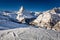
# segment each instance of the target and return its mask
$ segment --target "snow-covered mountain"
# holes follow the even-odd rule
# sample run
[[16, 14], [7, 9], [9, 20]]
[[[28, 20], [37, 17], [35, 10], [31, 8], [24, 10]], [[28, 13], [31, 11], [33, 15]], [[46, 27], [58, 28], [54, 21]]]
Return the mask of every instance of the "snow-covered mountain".
[[[22, 7], [18, 10], [20, 11], [15, 12], [7, 11], [0, 11], [0, 40], [60, 40], [60, 8], [53, 8], [53, 9], [41, 12], [37, 12], [29, 11], [23, 8], [25, 7], [21, 6]], [[39, 27], [39, 28], [38, 29], [38, 27]], [[8, 29], [8, 30], [7, 31], [7, 29]], [[47, 30], [48, 29], [50, 30]], [[54, 30], [54, 31], [53, 32], [53, 30]]]
[[[19, 28], [23, 27], [27, 27], [30, 26], [26, 24], [22, 24], [23, 22], [24, 21], [25, 22], [26, 21], [27, 22], [28, 20], [28, 23], [30, 19], [30, 21], [33, 20], [35, 17], [36, 19], [35, 13], [30, 11], [25, 10], [22, 5], [20, 9], [18, 10], [20, 11], [15, 12], [7, 11], [0, 11], [0, 27], [1, 31], [3, 29], [8, 29], [17, 28], [21, 27]], [[20, 23], [21, 21], [22, 23]], [[23, 20], [23, 21], [22, 21], [22, 20]]]
[[[0, 11], [0, 25], [5, 25], [4, 27], [6, 26], [6, 24], [9, 24], [7, 27], [8, 27], [9, 25], [12, 25], [12, 24], [15, 25], [15, 26], [14, 26], [11, 28], [16, 27], [16, 25], [23, 24], [23, 25], [26, 25], [29, 24], [29, 25], [31, 24], [36, 26], [45, 27], [49, 29], [50, 28], [55, 25], [57, 22], [60, 21], [60, 7], [59, 8], [54, 8], [50, 10], [44, 11], [43, 12], [33, 12], [33, 11], [28, 11], [28, 10], [26, 10], [22, 5], [21, 8], [17, 12], [10, 12], [10, 11]], [[14, 22], [12, 23], [12, 22]], [[15, 24], [17, 24], [15, 25]], [[1, 28], [3, 28], [1, 27]], [[4, 20], [5, 20], [5, 21]], [[3, 21], [4, 21], [4, 22]], [[7, 22], [6, 21], [7, 21]], [[4, 24], [3, 24], [4, 23]], [[11, 23], [11, 24], [10, 23]]]
[[17, 13], [17, 15], [16, 19], [20, 22], [25, 22], [25, 19], [30, 19], [38, 17], [36, 16], [41, 12], [34, 12], [26, 10], [25, 10], [23, 6], [21, 6], [21, 7]]
[[52, 8], [54, 9], [50, 10], [42, 12], [43, 13], [39, 15], [34, 21], [30, 22], [30, 24], [35, 25], [40, 27], [44, 27], [48, 29], [54, 28], [53, 27], [59, 20], [60, 22], [60, 8]]

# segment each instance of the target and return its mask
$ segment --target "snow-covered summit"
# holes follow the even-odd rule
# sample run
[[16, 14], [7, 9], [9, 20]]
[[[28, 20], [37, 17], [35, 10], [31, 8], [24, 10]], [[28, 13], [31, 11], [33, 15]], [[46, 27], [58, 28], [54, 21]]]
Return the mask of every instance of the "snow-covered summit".
[[[22, 6], [21, 7], [19, 10], [20, 11], [15, 12], [5, 11], [0, 11], [0, 19], [11, 21], [17, 23], [15, 22], [19, 23], [17, 22], [21, 23], [19, 22], [24, 23], [31, 23], [38, 26], [50, 26], [53, 24], [55, 25], [59, 20], [60, 22], [60, 8], [53, 8], [53, 9], [42, 12], [35, 12], [27, 10]], [[47, 25], [45, 25], [45, 24], [46, 24]], [[49, 25], [49, 24], [50, 24], [51, 25]]]
[[23, 11], [24, 11], [24, 7], [22, 5], [21, 7], [17, 13], [17, 14], [22, 15]]
[[[29, 18], [33, 18], [36, 17], [35, 14], [33, 14], [33, 12], [24, 9], [24, 7], [22, 5], [18, 12], [17, 12], [17, 17], [16, 18], [20, 23], [22, 20], [25, 20], [25, 18], [28, 18], [29, 19]], [[33, 15], [32, 14], [33, 14]]]
[[46, 11], [47, 12], [54, 14], [59, 14], [60, 12], [60, 7], [56, 8], [56, 7], [50, 10]]

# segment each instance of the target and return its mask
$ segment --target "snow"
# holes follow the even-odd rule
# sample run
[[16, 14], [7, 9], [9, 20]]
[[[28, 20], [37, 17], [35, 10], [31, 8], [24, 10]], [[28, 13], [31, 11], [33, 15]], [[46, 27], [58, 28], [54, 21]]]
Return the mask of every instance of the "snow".
[[20, 28], [24, 28], [27, 27], [25, 28], [29, 27], [29, 25], [20, 23], [17, 22], [16, 18], [16, 14], [13, 13], [12, 15], [12, 13], [8, 15], [2, 15], [4, 14], [0, 15], [0, 29], [3, 30], [7, 29]]
[[0, 25], [8, 28], [16, 28], [28, 26], [27, 27], [29, 26], [23, 24], [19, 24], [14, 22], [4, 20], [0, 20]]
[[[57, 22], [60, 21], [60, 8], [56, 9], [45, 11], [44, 12], [32, 12], [32, 11], [25, 10], [23, 6], [21, 6], [21, 8], [19, 9], [19, 11], [16, 12], [9, 12], [9, 11], [0, 11], [0, 40], [60, 40], [60, 30], [59, 30], [60, 28], [56, 30], [59, 30], [59, 32], [58, 31], [54, 31], [49, 29], [51, 25], [49, 25], [49, 22], [51, 22], [54, 23], [54, 25], [56, 24], [56, 25], [58, 25]], [[42, 25], [44, 27], [47, 26], [48, 27], [48, 29], [45, 29], [45, 28], [36, 28], [40, 26], [41, 27]], [[29, 24], [29, 23], [32, 23], [32, 25]], [[35, 24], [33, 25], [33, 24]], [[35, 19], [36, 18], [36, 19]], [[60, 23], [59, 23], [60, 24]], [[54, 26], [53, 26], [54, 27]], [[58, 28], [58, 27], [57, 28]]]
[[20, 10], [16, 12], [18, 13], [15, 14], [17, 14], [16, 18], [18, 21], [19, 22], [25, 23], [25, 19], [37, 18], [35, 17], [38, 15], [34, 15], [36, 14], [30, 11], [26, 10], [25, 10], [23, 6], [20, 7], [22, 8], [18, 9]]
[[39, 28], [19, 28], [15, 29], [8, 30], [2, 31], [0, 31], [0, 40], [60, 40], [60, 33], [58, 32], [53, 31], [51, 30], [47, 30]]
[[[58, 8], [56, 8], [54, 9], [42, 12], [43, 13], [39, 15], [36, 19], [29, 23], [31, 24], [39, 27], [43, 27], [48, 29], [52, 29], [57, 22], [60, 21], [60, 12], [59, 14], [60, 9]], [[60, 28], [59, 27], [59, 29], [60, 29]]]
[[[22, 27], [22, 25], [24, 25], [25, 26], [26, 25], [27, 26], [27, 25], [29, 26], [28, 24], [23, 24], [23, 23], [26, 23], [27, 20], [31, 20], [29, 22], [33, 24], [33, 22], [35, 22], [35, 24], [40, 26], [40, 22], [43, 22], [42, 24], [44, 23], [48, 23], [51, 20], [51, 18], [56, 21], [52, 21], [53, 23], [56, 22], [60, 20], [60, 14], [57, 12], [57, 9], [58, 11], [60, 10], [59, 8], [55, 8], [56, 9], [49, 10], [44, 12], [32, 12], [32, 11], [28, 11], [24, 9], [24, 7], [22, 5], [21, 8], [19, 9], [19, 11], [16, 12], [9, 12], [9, 11], [0, 11], [0, 25], [5, 27], [9, 29], [9, 28], [16, 28], [16, 27], [18, 28], [18, 27]], [[34, 20], [35, 17], [36, 19]], [[55, 12], [56, 14], [54, 14]], [[20, 22], [22, 22], [21, 24]], [[8, 24], [7, 26], [6, 24]], [[3, 28], [3, 27], [0, 27]], [[53, 12], [51, 13], [51, 12]], [[33, 21], [31, 22], [31, 21]], [[8, 26], [10, 26], [8, 27]], [[38, 17], [37, 16], [38, 16]], [[36, 17], [37, 17], [37, 18]], [[33, 19], [33, 20], [32, 20]], [[42, 25], [43, 26], [43, 25]], [[11, 26], [12, 26], [12, 27]]]

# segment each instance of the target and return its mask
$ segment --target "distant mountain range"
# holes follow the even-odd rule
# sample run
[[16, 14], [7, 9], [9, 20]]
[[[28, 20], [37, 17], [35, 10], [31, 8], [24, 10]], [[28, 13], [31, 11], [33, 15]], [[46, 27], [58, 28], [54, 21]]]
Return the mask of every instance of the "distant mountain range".
[[[16, 12], [11, 12], [11, 11], [0, 11], [0, 23], [1, 23], [0, 25], [3, 25], [4, 26], [2, 23], [5, 23], [3, 22], [4, 19], [5, 21], [11, 22], [12, 25], [12, 22], [14, 22], [13, 24], [17, 23], [17, 24], [21, 24], [22, 23], [26, 25], [29, 24], [29, 25], [35, 25], [35, 26], [39, 26], [39, 27], [47, 27], [50, 28], [55, 25], [55, 24], [60, 21], [60, 7], [57, 8], [54, 8], [50, 10], [44, 11], [43, 12], [33, 12], [33, 11], [29, 11], [29, 10], [24, 9], [24, 7], [22, 5], [21, 8], [19, 9], [19, 11]], [[6, 27], [7, 23], [5, 24]], [[10, 24], [8, 23], [10, 25]], [[6, 28], [4, 27], [4, 28]], [[1, 22], [2, 22], [2, 23]], [[16, 26], [16, 25], [15, 25]], [[49, 26], [49, 27], [48, 26]], [[14, 27], [13, 27], [14, 28]]]
[[53, 8], [53, 9], [41, 12], [35, 12], [24, 9], [24, 8], [22, 5], [20, 9], [19, 10], [19, 11], [12, 12], [10, 11], [0, 11], [0, 40], [60, 40], [60, 7], [58, 8]]

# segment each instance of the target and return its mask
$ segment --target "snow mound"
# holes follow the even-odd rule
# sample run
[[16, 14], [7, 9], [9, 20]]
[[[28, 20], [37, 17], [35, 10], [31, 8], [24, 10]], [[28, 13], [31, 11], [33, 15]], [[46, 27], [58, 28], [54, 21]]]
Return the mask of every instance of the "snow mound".
[[47, 30], [39, 28], [20, 28], [18, 29], [14, 29], [10, 30], [0, 31], [0, 40], [60, 40], [60, 33], [58, 32], [57, 32], [51, 30]]

